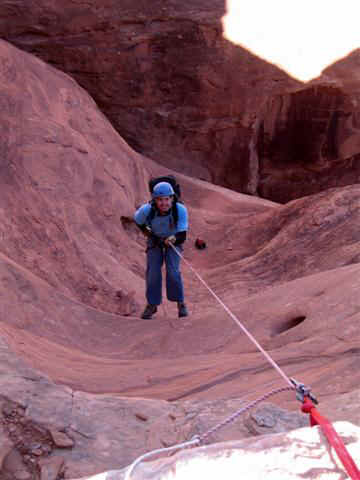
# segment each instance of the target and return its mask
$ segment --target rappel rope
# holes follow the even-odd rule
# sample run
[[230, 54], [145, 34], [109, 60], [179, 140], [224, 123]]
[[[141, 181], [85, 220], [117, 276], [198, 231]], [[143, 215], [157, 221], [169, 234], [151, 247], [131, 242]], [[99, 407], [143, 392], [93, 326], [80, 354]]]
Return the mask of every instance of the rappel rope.
[[243, 407], [238, 410], [233, 414], [204, 433], [198, 436], [199, 444], [205, 442], [208, 438], [219, 430], [233, 422], [240, 416], [260, 403], [277, 394], [286, 392], [287, 391], [294, 391], [294, 386], [285, 386], [271, 391], [254, 400], [247, 404]]
[[255, 338], [246, 328], [240, 321], [222, 301], [192, 266], [176, 248], [172, 243], [168, 243], [171, 247], [186, 264], [211, 294], [220, 304], [232, 319], [241, 329], [256, 346], [268, 361], [282, 377], [285, 381], [289, 385], [294, 388], [293, 384], [289, 378], [274, 360], [270, 356], [263, 348]]
[[137, 458], [127, 469], [125, 475], [124, 480], [131, 480], [131, 476], [137, 466], [143, 461], [156, 455], [175, 451], [186, 448], [198, 446], [205, 442], [209, 437], [222, 428], [236, 420], [239, 416], [252, 408], [261, 402], [276, 394], [291, 390], [296, 390], [297, 394], [297, 399], [303, 403], [302, 412], [309, 413], [311, 426], [318, 425], [321, 427], [328, 440], [330, 445], [334, 447], [347, 472], [352, 480], [360, 480], [360, 472], [341, 439], [329, 421], [318, 413], [314, 404], [318, 402], [311, 393], [309, 388], [293, 379], [290, 379], [279, 366], [263, 348], [255, 338], [208, 285], [198, 273], [176, 248], [171, 242], [169, 245], [186, 264], [211, 294], [220, 304], [232, 319], [255, 345], [268, 361], [288, 384], [288, 386], [275, 389], [265, 394], [259, 398], [248, 403], [226, 419], [200, 435], [196, 435], [188, 441], [168, 447], [151, 451]]
[[170, 246], [192, 271], [199, 280], [223, 308], [233, 320], [256, 346], [268, 361], [282, 377], [289, 386], [274, 390], [251, 402], [220, 423], [201, 435], [196, 436], [189, 441], [169, 447], [152, 451], [145, 454], [136, 459], [129, 467], [126, 472], [124, 480], [130, 480], [133, 472], [138, 464], [147, 459], [161, 453], [165, 453], [181, 449], [199, 445], [207, 438], [223, 427], [234, 421], [242, 414], [264, 400], [275, 394], [290, 390], [294, 390], [294, 385], [284, 372], [263, 348], [255, 338], [216, 294], [200, 275], [176, 248], [172, 243], [169, 243]]
[[124, 480], [130, 480], [131, 476], [135, 469], [137, 465], [148, 458], [152, 457], [158, 454], [169, 453], [180, 449], [187, 448], [198, 445], [200, 441], [198, 437], [194, 437], [194, 438], [186, 442], [181, 443], [173, 446], [154, 450], [143, 455], [139, 457], [131, 464], [127, 470], [125, 475]]

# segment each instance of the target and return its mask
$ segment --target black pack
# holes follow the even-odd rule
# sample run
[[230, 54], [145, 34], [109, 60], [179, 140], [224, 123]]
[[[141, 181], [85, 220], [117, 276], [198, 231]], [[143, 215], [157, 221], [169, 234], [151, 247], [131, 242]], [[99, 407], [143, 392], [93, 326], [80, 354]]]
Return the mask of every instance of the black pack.
[[[178, 219], [177, 202], [182, 203], [181, 199], [181, 191], [180, 186], [175, 177], [175, 176], [170, 174], [170, 175], [152, 178], [149, 180], [148, 184], [150, 193], [152, 194], [154, 188], [157, 184], [161, 182], [165, 182], [170, 183], [175, 193], [172, 209], [172, 215], [176, 226]], [[150, 212], [147, 218], [148, 222], [152, 221], [156, 214], [156, 207], [154, 201], [150, 201], [152, 207]]]

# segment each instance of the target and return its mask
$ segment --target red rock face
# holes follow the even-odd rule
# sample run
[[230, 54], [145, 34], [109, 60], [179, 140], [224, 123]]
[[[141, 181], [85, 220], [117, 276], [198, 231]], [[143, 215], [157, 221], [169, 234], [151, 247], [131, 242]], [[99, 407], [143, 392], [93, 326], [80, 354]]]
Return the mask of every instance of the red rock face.
[[[83, 390], [165, 398], [219, 398], [238, 389], [237, 376], [226, 376], [238, 370], [239, 352], [244, 355], [243, 361], [251, 370], [252, 389], [273, 379], [272, 369], [258, 375], [256, 371], [263, 359], [235, 325], [213, 300], [188, 268], [183, 267], [187, 299], [191, 315], [188, 322], [179, 324], [175, 304], [163, 303], [154, 322], [144, 322], [134, 316], [140, 312], [144, 298], [144, 242], [133, 228], [130, 219], [136, 205], [147, 198], [146, 181], [150, 172], [156, 174], [160, 169], [153, 162], [135, 154], [115, 132], [84, 91], [67, 76], [4, 42], [0, 42], [1, 81], [5, 94], [2, 98], [1, 123], [6, 133], [3, 144], [0, 208], [1, 255], [0, 272], [1, 291], [6, 292], [1, 301], [1, 314], [15, 351], [56, 380]], [[180, 175], [184, 196], [190, 212], [191, 229], [186, 247], [186, 257], [220, 296], [246, 323], [263, 344], [292, 359], [301, 354], [303, 338], [308, 340], [308, 351], [315, 355], [327, 345], [329, 335], [336, 330], [340, 317], [348, 339], [352, 338], [358, 290], [351, 287], [358, 275], [359, 185], [317, 194], [282, 206], [260, 199], [242, 195]], [[201, 356], [207, 366], [211, 356], [216, 364], [199, 371], [193, 356]], [[209, 248], [200, 252], [192, 244], [199, 235], [207, 241]], [[354, 374], [341, 382], [341, 388], [349, 388], [356, 379]], [[312, 343], [314, 329], [320, 334], [325, 323], [324, 337]], [[348, 350], [349, 344], [335, 344], [337, 351]], [[350, 352], [341, 361], [351, 362]], [[184, 377], [178, 378], [178, 371], [187, 372]], [[58, 355], [64, 360], [59, 368]], [[317, 366], [328, 359], [321, 357]]]
[[[129, 271], [122, 266], [114, 270], [108, 262], [113, 263], [115, 251], [127, 251], [132, 233], [126, 221], [133, 213], [142, 196], [139, 190], [145, 190], [147, 174], [140, 159], [115, 132], [85, 92], [71, 78], [0, 40], [0, 57], [2, 94], [0, 98], [0, 126], [2, 135], [0, 165], [1, 170], [0, 243], [2, 253], [72, 298], [100, 309], [120, 313], [132, 313], [136, 307], [132, 293], [136, 285], [136, 275], [129, 282]], [[139, 188], [130, 178], [132, 171], [143, 186]], [[128, 261], [133, 263], [135, 272], [137, 260], [129, 254]], [[99, 234], [90, 233], [94, 225]], [[14, 278], [10, 275], [7, 279], [10, 285]]]
[[[157, 164], [137, 154], [120, 138], [88, 96], [71, 78], [0, 40], [0, 127], [1, 131], [0, 180], [0, 318], [1, 390], [4, 397], [22, 399], [23, 411], [36, 422], [46, 420], [62, 433], [66, 427], [75, 444], [74, 453], [62, 436], [68, 474], [74, 478], [126, 464], [143, 451], [174, 443], [205, 429], [201, 417], [195, 428], [188, 424], [187, 412], [193, 415], [193, 406], [184, 411], [182, 401], [218, 399], [224, 415], [224, 398], [258, 396], [283, 381], [184, 265], [183, 270], [190, 317], [181, 322], [176, 316], [176, 306], [165, 302], [151, 323], [137, 318], [144, 299], [144, 243], [130, 220], [136, 205], [148, 198], [146, 185], [149, 174], [166, 173]], [[338, 400], [338, 394], [359, 387], [359, 251], [360, 185], [325, 191], [281, 206], [179, 175], [191, 217], [191, 229], [185, 253], [187, 259], [251, 331], [286, 373], [310, 384], [318, 396]], [[281, 118], [307, 127], [305, 102], [317, 120], [318, 131], [305, 133], [292, 167], [298, 173], [309, 168], [299, 153], [308, 152], [313, 162], [322, 153], [334, 163], [339, 155], [356, 163], [357, 118], [341, 89], [328, 90], [313, 86], [308, 98], [306, 91], [289, 94], [285, 107], [275, 104], [276, 122], [264, 114], [263, 132], [272, 132], [287, 153], [293, 150], [281, 126]], [[285, 170], [287, 156], [268, 141], [259, 126], [252, 143], [254, 167], [260, 150], [267, 159], [261, 167], [271, 170], [271, 157], [279, 158], [280, 171]], [[164, 420], [164, 412], [173, 415], [174, 403], [152, 403], [118, 399], [120, 395], [179, 400], [179, 420]], [[31, 370], [32, 365], [57, 382], [73, 387], [77, 392], [52, 385]], [[207, 240], [208, 248], [200, 252], [192, 246], [197, 235]], [[299, 408], [292, 395], [278, 399], [286, 408]], [[259, 178], [267, 185], [259, 170], [249, 168], [254, 188]], [[358, 411], [358, 399], [352, 411], [340, 412], [343, 419]], [[336, 127], [327, 127], [334, 111], [338, 113]], [[340, 140], [338, 151], [331, 141], [333, 131]], [[55, 20], [44, 7], [42, 21]], [[104, 394], [96, 398], [78, 390]], [[39, 462], [43, 475], [48, 465]], [[240, 435], [235, 428], [228, 437]]]
[[359, 115], [354, 104], [354, 98], [338, 86], [316, 84], [296, 91], [275, 96], [268, 101], [259, 118], [253, 141], [254, 147], [254, 164], [258, 166], [257, 191], [260, 196], [282, 203], [329, 188], [352, 184], [360, 181], [360, 165], [359, 161], [360, 139], [357, 125]]
[[118, 131], [134, 149], [173, 169], [223, 185], [239, 191], [265, 197], [281, 203], [331, 187], [359, 182], [358, 159], [360, 144], [357, 134], [359, 119], [358, 108], [360, 85], [357, 73], [358, 51], [325, 70], [321, 77], [306, 88], [277, 68], [223, 38], [221, 21], [226, 9], [224, 0], [174, 2], [170, 1], [134, 2], [123, 0], [91, 0], [85, 4], [74, 2], [64, 8], [63, 2], [42, 0], [31, 6], [24, 0], [9, 0], [0, 7], [0, 34], [21, 48], [39, 56], [49, 63], [70, 74], [90, 93]]
[[87, 2], [72, 2], [64, 7], [64, 2], [44, 0], [30, 4], [24, 0], [9, 0], [1, 8], [0, 35], [21, 48], [39, 56], [47, 62], [70, 74], [90, 93], [124, 139], [136, 150], [173, 169], [248, 193], [256, 193], [254, 182], [254, 168], [249, 159], [249, 143], [258, 109], [269, 96], [300, 84], [279, 69], [224, 39], [221, 21], [226, 9], [225, 0], [163, 1], [91, 0]]
[[[73, 472], [72, 479], [124, 465], [146, 450], [182, 441], [216, 422], [207, 415], [195, 425], [187, 423], [194, 411], [192, 405], [181, 407], [183, 400], [219, 400], [220, 415], [224, 415], [224, 399], [257, 397], [284, 381], [214, 299], [185, 264], [182, 269], [190, 317], [178, 319], [175, 303], [164, 302], [151, 322], [138, 318], [144, 299], [144, 242], [130, 220], [136, 205], [148, 198], [147, 183], [148, 175], [169, 172], [134, 152], [114, 130], [89, 97], [70, 77], [0, 40], [0, 82], [2, 86], [0, 122], [2, 133], [0, 164], [0, 388], [3, 396], [21, 401], [21, 409], [37, 424], [45, 420], [60, 432], [68, 433], [76, 445], [63, 449], [68, 472]], [[228, 190], [178, 174], [189, 210], [191, 227], [185, 249], [185, 257], [288, 375], [310, 384], [318, 396], [338, 400], [339, 393], [359, 388], [359, 297], [360, 259], [359, 254], [360, 184], [322, 192], [281, 205]], [[119, 399], [118, 395], [179, 401], [180, 418], [173, 423], [174, 403], [155, 404]], [[58, 383], [73, 387], [77, 392], [50, 384], [28, 366], [35, 367]], [[299, 408], [292, 394], [277, 400], [287, 408]], [[194, 246], [195, 237], [203, 237], [209, 246], [200, 252]], [[23, 431], [9, 420], [7, 426], [16, 428], [17, 442]], [[227, 438], [238, 437], [240, 429], [231, 430]], [[102, 393], [97, 399], [82, 392]], [[354, 408], [358, 415], [358, 399]]]

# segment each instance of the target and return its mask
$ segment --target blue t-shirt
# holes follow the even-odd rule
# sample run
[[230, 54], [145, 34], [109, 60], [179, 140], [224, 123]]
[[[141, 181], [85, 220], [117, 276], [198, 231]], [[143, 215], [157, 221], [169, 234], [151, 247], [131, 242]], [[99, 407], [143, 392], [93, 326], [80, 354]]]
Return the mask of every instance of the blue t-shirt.
[[152, 207], [150, 203], [146, 203], [139, 208], [135, 213], [134, 218], [135, 222], [139, 225], [148, 225], [156, 236], [162, 238], [166, 238], [179, 232], [188, 230], [188, 215], [187, 208], [181, 203], [176, 203], [176, 206], [178, 214], [178, 220], [176, 225], [175, 225], [172, 213], [172, 209], [165, 215], [160, 215], [156, 209], [154, 217], [150, 222], [148, 218]]

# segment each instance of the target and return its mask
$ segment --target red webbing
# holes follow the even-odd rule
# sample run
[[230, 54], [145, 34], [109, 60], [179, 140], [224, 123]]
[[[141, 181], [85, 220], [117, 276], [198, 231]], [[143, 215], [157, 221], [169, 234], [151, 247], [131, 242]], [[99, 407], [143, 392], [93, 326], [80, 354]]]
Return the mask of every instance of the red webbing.
[[329, 443], [335, 450], [339, 458], [343, 464], [348, 474], [352, 480], [360, 480], [360, 472], [340, 437], [327, 418], [324, 417], [318, 412], [313, 403], [308, 397], [304, 397], [304, 402], [301, 409], [304, 413], [308, 413], [310, 416], [310, 422], [311, 426], [319, 425], [326, 436]]

